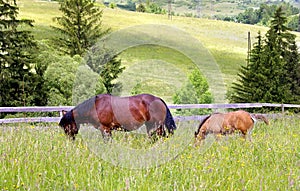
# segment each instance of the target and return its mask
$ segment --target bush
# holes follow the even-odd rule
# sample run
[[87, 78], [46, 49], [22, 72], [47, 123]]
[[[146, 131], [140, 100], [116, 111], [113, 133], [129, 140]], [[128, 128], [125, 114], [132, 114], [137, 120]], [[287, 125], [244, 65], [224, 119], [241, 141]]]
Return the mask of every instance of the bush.
[[146, 10], [145, 4], [144, 6], [141, 2], [141, 5], [140, 3], [136, 9], [137, 12], [145, 12]]
[[[201, 75], [200, 71], [196, 70], [194, 70], [189, 77], [189, 79], [185, 84], [173, 97], [173, 102], [176, 104], [195, 104], [208, 103], [212, 103], [213, 99], [212, 95], [209, 91], [209, 87], [207, 82], [205, 78]], [[181, 115], [195, 115], [211, 113], [211, 109], [205, 109], [201, 110], [197, 109], [186, 109], [182, 110], [178, 109], [177, 113]]]

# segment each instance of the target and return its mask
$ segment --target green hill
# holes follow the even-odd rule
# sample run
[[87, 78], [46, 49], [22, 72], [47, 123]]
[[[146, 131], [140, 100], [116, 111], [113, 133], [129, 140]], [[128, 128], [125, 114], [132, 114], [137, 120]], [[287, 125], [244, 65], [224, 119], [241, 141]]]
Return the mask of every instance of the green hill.
[[[206, 19], [179, 17], [174, 16], [172, 20], [169, 20], [167, 15], [160, 15], [132, 12], [116, 9], [104, 8], [103, 21], [104, 26], [111, 27], [115, 35], [107, 38], [113, 38], [114, 44], [110, 43], [122, 52], [121, 57], [123, 63], [127, 68], [123, 74], [127, 76], [130, 69], [138, 70], [140, 68], [145, 71], [139, 71], [139, 77], [133, 74], [128, 75], [137, 83], [142, 81], [141, 76], [145, 75], [145, 83], [153, 87], [149, 82], [149, 71], [154, 71], [149, 66], [149, 59], [153, 64], [162, 63], [167, 63], [162, 68], [161, 79], [157, 79], [159, 70], [156, 70], [155, 79], [161, 82], [156, 84], [170, 84], [170, 78], [174, 76], [174, 83], [182, 82], [184, 77], [194, 68], [198, 67], [202, 73], [208, 80], [212, 92], [215, 98], [215, 102], [226, 102], [225, 98], [226, 90], [235, 79], [240, 65], [246, 65], [247, 46], [247, 34], [251, 31], [251, 41], [254, 42], [258, 31], [266, 32], [267, 28], [263, 27]], [[56, 34], [50, 29], [50, 25], [54, 25], [52, 18], [60, 15], [58, 3], [45, 1], [22, 0], [18, 4], [20, 8], [20, 17], [35, 20], [35, 28], [34, 33], [37, 39], [41, 40], [49, 38]], [[169, 90], [179, 85], [172, 85], [160, 89], [161, 94], [167, 97], [167, 101], [171, 102], [171, 95], [161, 91], [174, 92]], [[149, 44], [162, 46], [166, 48], [159, 49], [147, 48]], [[130, 67], [139, 63], [143, 64], [146, 68], [140, 67]], [[166, 82], [163, 76], [168, 76]], [[142, 42], [136, 42], [138, 38]], [[137, 49], [137, 45], [142, 49]], [[173, 48], [173, 52], [169, 50]], [[177, 72], [181, 72], [179, 76]]]
[[104, 0], [104, 4], [108, 5], [112, 2], [121, 8], [129, 10], [132, 10], [132, 4], [135, 4], [137, 6], [141, 3], [145, 5], [150, 3], [154, 3], [160, 7], [166, 10], [166, 13], [170, 8], [173, 15], [192, 17], [211, 18], [218, 18], [220, 19], [228, 17], [235, 16], [243, 12], [248, 8], [252, 8], [256, 9], [259, 8], [262, 3], [270, 5], [277, 5], [283, 3], [283, 2], [291, 4], [295, 7], [299, 7], [299, 1], [297, 0], [253, 0], [249, 1], [245, 0], [242, 1], [238, 0], [178, 0], [174, 1], [166, 0], [157, 0], [153, 1], [145, 0]]

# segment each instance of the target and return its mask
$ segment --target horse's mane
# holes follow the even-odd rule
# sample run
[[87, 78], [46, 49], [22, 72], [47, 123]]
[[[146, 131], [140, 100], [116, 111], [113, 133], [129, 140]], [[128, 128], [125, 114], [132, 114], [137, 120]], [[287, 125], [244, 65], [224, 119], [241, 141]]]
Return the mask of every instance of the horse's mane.
[[84, 101], [75, 107], [73, 110], [77, 110], [76, 111], [78, 115], [79, 116], [83, 116], [87, 113], [86, 112], [93, 110], [91, 109], [95, 109], [95, 104], [97, 97], [98, 96], [95, 96], [89, 99]]
[[200, 124], [196, 132], [195, 133], [196, 136], [199, 132], [202, 126], [211, 116], [212, 115], [209, 115], [205, 117]]

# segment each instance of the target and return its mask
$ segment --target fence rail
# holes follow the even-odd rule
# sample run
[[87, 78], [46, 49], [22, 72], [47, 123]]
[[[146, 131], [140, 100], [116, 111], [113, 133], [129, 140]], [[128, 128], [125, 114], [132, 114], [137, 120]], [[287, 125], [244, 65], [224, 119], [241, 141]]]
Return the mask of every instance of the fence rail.
[[[294, 104], [282, 104], [260, 103], [235, 103], [233, 104], [171, 104], [167, 106], [171, 109], [233, 109], [254, 108], [273, 107], [277, 107], [281, 108], [281, 111], [284, 112], [285, 108], [300, 108], [300, 105]], [[70, 110], [75, 106], [38, 106], [36, 107], [0, 107], [0, 113], [5, 113], [28, 112], [60, 112], [60, 113], [64, 110]], [[0, 119], [0, 124], [11, 123], [19, 123], [26, 122], [24, 123], [33, 122], [59, 122], [60, 117], [27, 117], [25, 118], [10, 118]], [[204, 116], [174, 116], [175, 120], [195, 120], [202, 119]]]

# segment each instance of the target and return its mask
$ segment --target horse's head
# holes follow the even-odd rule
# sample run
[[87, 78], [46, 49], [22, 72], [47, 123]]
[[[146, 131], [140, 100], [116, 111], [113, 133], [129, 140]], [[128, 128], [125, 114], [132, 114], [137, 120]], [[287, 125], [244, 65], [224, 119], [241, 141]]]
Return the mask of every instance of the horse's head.
[[73, 116], [73, 110], [69, 111], [62, 111], [63, 115], [63, 116], [60, 121], [59, 126], [61, 126], [64, 130], [65, 134], [67, 135], [74, 140], [75, 140], [75, 135], [78, 134], [79, 126], [77, 126]]
[[205, 138], [206, 132], [206, 128], [205, 126], [202, 130], [203, 125], [204, 127], [206, 122], [211, 116], [210, 114], [209, 116], [207, 116], [202, 120], [197, 129], [198, 130], [194, 132], [195, 141], [194, 145], [197, 146], [199, 146], [202, 139], [203, 140]]

